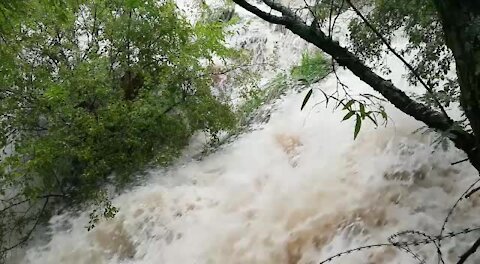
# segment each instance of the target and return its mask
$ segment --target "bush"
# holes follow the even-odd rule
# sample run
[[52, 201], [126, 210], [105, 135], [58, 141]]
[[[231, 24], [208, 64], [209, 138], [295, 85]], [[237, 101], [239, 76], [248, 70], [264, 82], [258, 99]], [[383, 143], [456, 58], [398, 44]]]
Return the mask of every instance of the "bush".
[[[221, 130], [232, 129], [235, 125], [235, 117], [229, 106], [218, 101], [210, 92], [211, 80], [207, 70], [214, 56], [224, 58], [235, 56], [236, 52], [224, 46], [224, 25], [216, 21], [192, 25], [179, 15], [173, 2], [104, 0], [92, 1], [64, 1], [34, 0], [25, 2], [24, 8], [29, 8], [29, 16], [24, 19], [12, 16], [11, 27], [2, 27], [1, 56], [10, 59], [0, 61], [2, 76], [0, 82], [1, 148], [13, 147], [14, 151], [0, 160], [0, 195], [0, 256], [8, 249], [26, 241], [40, 219], [47, 216], [54, 205], [70, 206], [92, 204], [102, 207], [92, 213], [91, 228], [100, 216], [113, 217], [117, 210], [107, 199], [105, 185], [112, 185], [120, 188], [131, 181], [133, 175], [150, 165], [166, 164], [176, 157], [195, 131], [204, 130], [214, 134]], [[29, 214], [21, 213], [27, 207]]]

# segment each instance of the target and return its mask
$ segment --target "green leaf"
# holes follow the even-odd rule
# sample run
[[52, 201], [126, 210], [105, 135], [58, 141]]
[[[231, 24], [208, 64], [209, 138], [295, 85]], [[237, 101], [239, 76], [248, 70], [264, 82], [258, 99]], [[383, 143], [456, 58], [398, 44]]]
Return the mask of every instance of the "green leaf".
[[[237, 119], [230, 106], [211, 93], [211, 79], [207, 73], [213, 57], [226, 61], [236, 61], [240, 52], [225, 45], [225, 24], [199, 22], [194, 25], [181, 14], [173, 1], [129, 0], [87, 1], [59, 0], [0, 0], [0, 73], [0, 113], [5, 116], [0, 123], [0, 145], [6, 146], [9, 133], [15, 133], [13, 152], [0, 160], [0, 194], [15, 189], [15, 198], [27, 201], [24, 205], [31, 209], [27, 215], [20, 214], [17, 207], [0, 204], [6, 213], [0, 214], [0, 259], [4, 260], [2, 246], [17, 243], [1, 232], [4, 227], [12, 227], [12, 232], [23, 235], [26, 226], [33, 226], [39, 215], [52, 213], [48, 204], [44, 213], [37, 202], [44, 202], [39, 196], [63, 190], [71, 206], [98, 205], [89, 224], [90, 229], [102, 218], [114, 217], [118, 210], [101, 193], [111, 185], [120, 190], [137, 177], [137, 173], [152, 165], [166, 165], [178, 157], [195, 131], [207, 131], [214, 135], [221, 131], [230, 131], [237, 127]], [[280, 78], [272, 92], [279, 95], [286, 86], [286, 78]], [[268, 96], [263, 91], [253, 97], [257, 106]], [[82, 32], [90, 32], [93, 37], [86, 41], [77, 41]], [[179, 87], [192, 86], [192, 91], [185, 92]], [[4, 3], [13, 6], [13, 10], [4, 10]], [[168, 58], [167, 64], [160, 58]]]
[[328, 107], [330, 97], [322, 90], [320, 88], [320, 90], [325, 97], [325, 106]]
[[353, 111], [348, 112], [343, 118], [342, 121], [343, 121], [347, 120], [355, 114], [355, 112]]
[[302, 103], [301, 110], [303, 110], [303, 109], [310, 98], [313, 92], [313, 91], [311, 88], [306, 95]]
[[354, 138], [355, 140], [360, 131], [361, 127], [361, 122], [362, 122], [361, 118], [357, 113], [356, 117], [356, 121], [354, 133]]
[[388, 117], [385, 111], [383, 110], [379, 112], [381, 113], [379, 114], [381, 114], [383, 119], [386, 121], [388, 118]]
[[364, 119], [366, 115], [365, 110], [365, 105], [363, 103], [359, 102], [360, 112], [362, 119]]
[[346, 110], [347, 108], [349, 111], [352, 105], [355, 101], [356, 100], [352, 99], [350, 101], [345, 104], [343, 110]]
[[376, 125], [374, 126], [378, 126], [376, 119], [375, 121], [375, 116], [372, 117], [371, 114], [367, 114], [366, 117], [367, 117]]
[[312, 55], [305, 53], [302, 55], [302, 59], [299, 66], [294, 66], [291, 70], [291, 75], [293, 79], [299, 81], [303, 84], [308, 86], [319, 81], [325, 77], [328, 73], [327, 69], [328, 61], [324, 57], [322, 53], [319, 52]]

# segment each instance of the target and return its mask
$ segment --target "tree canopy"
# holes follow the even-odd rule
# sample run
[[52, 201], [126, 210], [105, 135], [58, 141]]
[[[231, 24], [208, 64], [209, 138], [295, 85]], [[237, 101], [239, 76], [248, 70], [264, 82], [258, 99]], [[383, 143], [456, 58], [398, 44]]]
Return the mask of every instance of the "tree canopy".
[[[0, 258], [13, 248], [26, 242], [39, 222], [65, 206], [95, 205], [88, 228], [93, 228], [100, 217], [113, 217], [118, 209], [108, 200], [108, 187], [122, 187], [129, 183], [135, 175], [152, 165], [164, 165], [176, 158], [195, 131], [203, 130], [215, 137], [219, 131], [233, 129], [237, 121], [231, 107], [212, 94], [211, 66], [216, 59], [226, 60], [239, 55], [224, 43], [226, 22], [234, 16], [230, 9], [215, 13], [203, 4], [199, 23], [187, 20], [178, 9], [174, 1], [134, 0], [0, 0], [0, 146], [3, 151], [0, 157]], [[424, 123], [429, 130], [435, 131], [465, 153], [469, 162], [480, 172], [480, 2], [473, 0], [317, 0], [298, 7], [286, 6], [279, 1], [262, 0], [260, 4], [268, 6], [269, 11], [245, 0], [232, 0], [238, 5], [270, 23], [281, 25], [331, 56], [334, 62], [330, 71], [322, 55], [304, 55], [301, 66], [292, 68], [292, 78], [307, 86], [321, 79], [339, 65], [347, 68], [401, 111]], [[377, 125], [377, 116], [386, 120], [386, 114], [381, 105], [369, 104], [351, 97], [335, 98], [322, 91], [327, 99], [333, 98], [348, 111], [343, 119], [356, 118], [354, 137], [358, 135], [363, 120], [369, 119]], [[391, 71], [382, 59], [387, 52], [396, 55], [407, 67], [409, 84], [424, 87], [425, 95], [406, 94], [377, 70]], [[249, 104], [240, 109], [248, 114], [258, 108], [262, 101], [281, 93], [286, 86], [286, 77], [279, 74], [266, 91], [251, 91]], [[333, 29], [339, 16], [348, 10], [356, 15], [348, 25], [350, 45], [344, 46], [337, 41]], [[458, 102], [463, 113], [463, 119], [455, 120], [448, 114], [448, 108]], [[398, 34], [403, 34], [409, 42], [399, 48], [392, 42]], [[313, 93], [310, 89], [301, 107], [303, 109]], [[366, 97], [367, 102], [378, 97]]]

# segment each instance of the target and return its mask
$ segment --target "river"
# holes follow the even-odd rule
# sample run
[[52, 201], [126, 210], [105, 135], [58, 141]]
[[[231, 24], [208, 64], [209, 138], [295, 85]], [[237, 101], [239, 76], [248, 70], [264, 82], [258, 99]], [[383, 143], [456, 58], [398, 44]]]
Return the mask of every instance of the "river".
[[[378, 127], [365, 123], [357, 139], [353, 140], [354, 120], [341, 121], [346, 112], [315, 104], [323, 99], [321, 94], [315, 92], [304, 110], [299, 110], [307, 90], [291, 91], [273, 103], [270, 119], [200, 160], [191, 158], [203, 141], [201, 136], [195, 138], [181, 159], [173, 167], [150, 171], [146, 182], [115, 197], [113, 203], [121, 209], [113, 220], [101, 222], [94, 230], [87, 232], [84, 227], [88, 222], [88, 211], [75, 216], [68, 214], [52, 217], [46, 233], [52, 237], [48, 243], [38, 243], [30, 247], [17, 261], [21, 263], [44, 264], [62, 263], [73, 264], [135, 263], [190, 264], [220, 264], [233, 263], [271, 264], [315, 263], [348, 249], [370, 244], [385, 243], [390, 235], [406, 230], [417, 230], [433, 235], [437, 235], [450, 208], [463, 191], [476, 179], [476, 172], [468, 163], [450, 164], [465, 157], [451, 146], [446, 152], [431, 145], [432, 135], [412, 134], [421, 124], [387, 104], [386, 109], [390, 119], [386, 127]], [[237, 7], [237, 11], [242, 20], [229, 41], [233, 45], [242, 46], [251, 50], [254, 63], [275, 62], [274, 67], [257, 68], [264, 72], [259, 83], [264, 83], [276, 73], [297, 64], [303, 51], [314, 49], [296, 37], [251, 15]], [[407, 251], [385, 246], [363, 250], [333, 259], [330, 263], [419, 263]], [[459, 231], [478, 223], [480, 195], [475, 195], [469, 199], [460, 203], [446, 226], [446, 232]], [[446, 263], [455, 263], [458, 257], [479, 234], [474, 232], [442, 240], [443, 258]], [[373, 93], [371, 89], [348, 71], [340, 69], [338, 75], [355, 93], [366, 92]], [[410, 247], [413, 252], [427, 263], [437, 263], [436, 248], [431, 244]], [[389, 77], [400, 87], [407, 88], [408, 84], [402, 76], [403, 66], [391, 57], [388, 62], [394, 73]], [[337, 80], [331, 77], [316, 85], [325, 91], [332, 91], [337, 88]], [[399, 239], [426, 239], [420, 235], [411, 235]]]

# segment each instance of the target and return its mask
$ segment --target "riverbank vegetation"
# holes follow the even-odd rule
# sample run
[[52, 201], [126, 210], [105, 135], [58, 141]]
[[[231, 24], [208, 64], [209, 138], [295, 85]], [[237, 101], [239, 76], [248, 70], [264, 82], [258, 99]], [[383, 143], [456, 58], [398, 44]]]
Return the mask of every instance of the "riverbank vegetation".
[[219, 20], [203, 20], [193, 24], [185, 18], [172, 1], [75, 1], [32, 0], [28, 1], [1, 1], [0, 6], [0, 116], [0, 141], [3, 152], [0, 163], [0, 211], [0, 255], [27, 241], [37, 224], [56, 211], [66, 208], [94, 206], [88, 228], [92, 228], [101, 217], [114, 217], [118, 209], [110, 203], [106, 186], [120, 188], [131, 181], [133, 176], [150, 166], [166, 165], [178, 155], [193, 133], [200, 130], [213, 134], [235, 128], [236, 118], [230, 106], [218, 100], [211, 92], [212, 78], [209, 69], [215, 59], [233, 59], [239, 52], [227, 47], [224, 42], [227, 23]]

